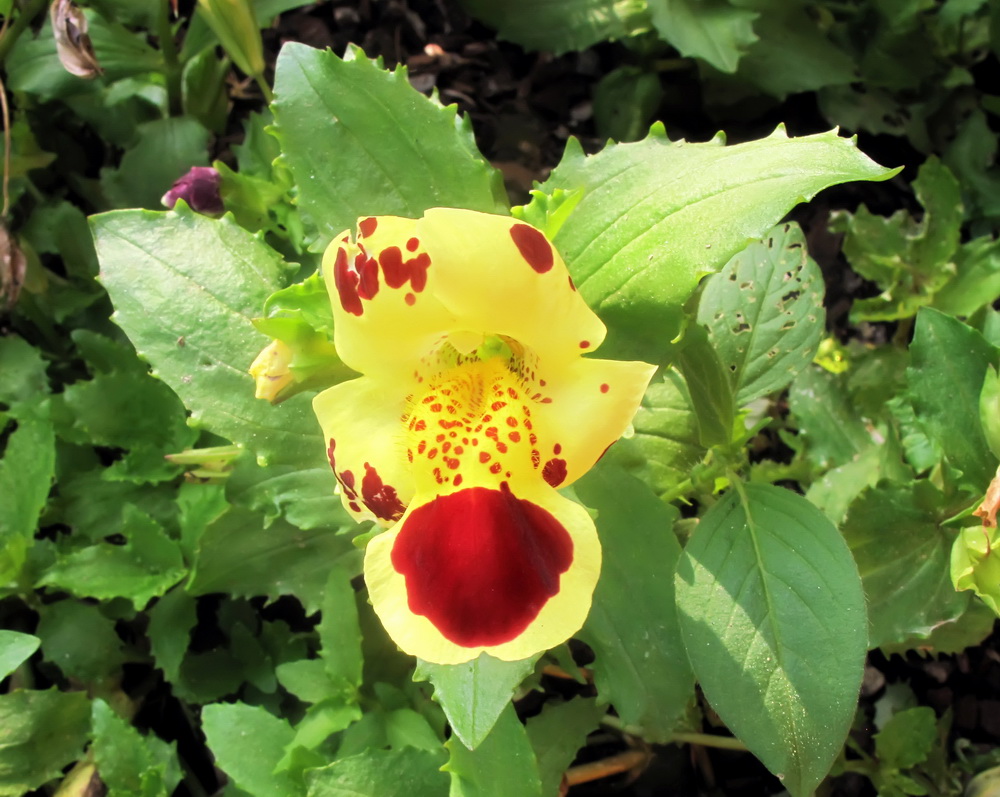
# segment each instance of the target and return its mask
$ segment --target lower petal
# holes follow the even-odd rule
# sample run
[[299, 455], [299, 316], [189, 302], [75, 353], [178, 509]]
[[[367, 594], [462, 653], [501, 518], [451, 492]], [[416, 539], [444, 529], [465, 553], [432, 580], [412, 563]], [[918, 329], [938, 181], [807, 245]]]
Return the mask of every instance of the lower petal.
[[586, 619], [599, 574], [601, 555], [594, 523], [584, 508], [543, 486], [527, 497], [515, 496], [504, 483], [500, 489], [476, 487], [426, 499], [415, 498], [402, 521], [389, 532], [372, 540], [366, 553], [365, 574], [374, 608], [394, 641], [406, 652], [433, 663], [452, 664], [471, 660], [484, 651], [502, 660], [517, 661], [559, 644], [576, 632]]

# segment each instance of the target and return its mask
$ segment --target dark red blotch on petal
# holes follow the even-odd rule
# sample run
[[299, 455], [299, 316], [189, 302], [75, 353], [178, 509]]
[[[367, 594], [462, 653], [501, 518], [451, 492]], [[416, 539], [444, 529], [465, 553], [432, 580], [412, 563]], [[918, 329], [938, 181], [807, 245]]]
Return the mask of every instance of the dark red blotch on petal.
[[370, 217], [359, 222], [359, 228], [362, 237], [369, 237], [376, 231], [378, 222], [376, 218]]
[[399, 519], [405, 511], [405, 507], [399, 499], [396, 490], [392, 486], [384, 484], [377, 472], [369, 463], [364, 463], [365, 474], [362, 480], [361, 493], [363, 501], [370, 511], [381, 519], [392, 521]]
[[504, 483], [499, 491], [478, 486], [439, 497], [413, 510], [403, 525], [392, 549], [392, 566], [405, 577], [410, 611], [426, 617], [449, 641], [465, 647], [498, 645], [513, 640], [527, 628], [548, 600], [559, 592], [560, 575], [568, 570], [573, 560], [573, 541], [564, 527], [553, 515], [541, 507], [514, 496]]
[[510, 235], [525, 261], [538, 273], [545, 273], [552, 268], [554, 260], [551, 246], [542, 233], [536, 229], [526, 224], [515, 224], [510, 230]]
[[344, 248], [340, 248], [337, 253], [334, 265], [334, 280], [342, 307], [347, 312], [359, 316], [364, 312], [358, 290], [360, 278], [358, 274], [350, 268], [347, 253]]
[[545, 463], [542, 473], [543, 478], [551, 487], [556, 487], [565, 481], [567, 474], [567, 466], [565, 460], [558, 458], [552, 458]]

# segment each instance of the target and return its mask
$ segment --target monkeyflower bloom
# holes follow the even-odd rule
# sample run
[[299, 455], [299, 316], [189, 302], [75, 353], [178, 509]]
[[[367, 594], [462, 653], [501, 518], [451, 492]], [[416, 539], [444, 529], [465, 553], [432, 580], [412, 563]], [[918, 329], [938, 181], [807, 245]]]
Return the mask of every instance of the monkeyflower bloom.
[[560, 257], [540, 231], [513, 218], [439, 207], [419, 218], [375, 217], [360, 220], [356, 239], [348, 231], [336, 237], [324, 255], [323, 273], [334, 311], [336, 348], [344, 363], [363, 375], [323, 391], [313, 400], [345, 506], [357, 520], [372, 519], [389, 530], [372, 538], [365, 555], [365, 577], [373, 606], [392, 639], [407, 653], [440, 665], [466, 662], [485, 652], [502, 660], [519, 660], [564, 642], [584, 624], [600, 571], [601, 551], [594, 523], [585, 508], [556, 492], [585, 473], [628, 427], [654, 369], [649, 364], [584, 358], [603, 341], [606, 328], [580, 297]]

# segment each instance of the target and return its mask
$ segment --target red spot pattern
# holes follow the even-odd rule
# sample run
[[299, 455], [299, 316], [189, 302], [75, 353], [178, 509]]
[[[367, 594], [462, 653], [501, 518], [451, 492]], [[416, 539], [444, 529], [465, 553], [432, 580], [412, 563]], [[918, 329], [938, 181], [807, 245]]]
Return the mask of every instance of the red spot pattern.
[[585, 349], [589, 347], [591, 343], [587, 340], [581, 340], [579, 344], [580, 348]]
[[565, 460], [558, 458], [552, 458], [545, 463], [542, 473], [543, 478], [551, 487], [557, 487], [565, 481], [567, 474], [567, 468]]
[[525, 260], [537, 273], [544, 273], [550, 270], [554, 264], [553, 252], [551, 246], [542, 233], [536, 229], [526, 224], [516, 224], [510, 228], [510, 236]]
[[606, 393], [609, 391], [610, 387], [609, 385], [605, 383], [606, 384], [601, 384], [600, 389], [601, 393]]
[[363, 308], [358, 294], [359, 276], [356, 271], [350, 269], [346, 250], [342, 246], [337, 253], [334, 266], [334, 280], [342, 307], [347, 312], [359, 316], [363, 314]]
[[399, 499], [395, 490], [392, 486], [384, 485], [376, 470], [368, 462], [364, 463], [365, 471], [361, 486], [362, 499], [369, 510], [379, 518], [390, 521], [398, 520], [405, 511], [405, 507]]
[[538, 615], [545, 603], [559, 591], [560, 577], [573, 563], [573, 542], [567, 531], [551, 513], [535, 504], [515, 497], [504, 482], [498, 491], [477, 486], [439, 497], [413, 510], [401, 528], [390, 557], [394, 568], [405, 577], [409, 609], [426, 618], [451, 642], [465, 647], [498, 645], [516, 639]]
[[[339, 247], [334, 263], [334, 280], [342, 307], [346, 312], [359, 316], [363, 314], [362, 300], [371, 300], [377, 295], [380, 285], [380, 270], [386, 286], [393, 289], [399, 289], [409, 284], [410, 290], [403, 299], [411, 306], [416, 302], [416, 294], [424, 290], [427, 283], [427, 272], [431, 264], [430, 256], [426, 253], [421, 253], [405, 259], [399, 247], [391, 246], [384, 249], [376, 257], [370, 256], [364, 245], [359, 241], [356, 245], [357, 251], [352, 264], [346, 246]], [[378, 223], [376, 218], [366, 218], [359, 223], [360, 238], [370, 237], [375, 231]], [[412, 252], [420, 245], [416, 238], [410, 238], [406, 248]]]
[[376, 218], [369, 217], [359, 222], [359, 229], [362, 237], [369, 237], [376, 231], [378, 222]]
[[409, 282], [413, 293], [419, 293], [426, 287], [427, 271], [431, 263], [429, 254], [423, 253], [411, 258], [404, 260], [401, 251], [398, 247], [392, 246], [385, 249], [379, 254], [378, 261], [382, 269], [384, 278], [387, 286], [394, 289], [400, 288]]

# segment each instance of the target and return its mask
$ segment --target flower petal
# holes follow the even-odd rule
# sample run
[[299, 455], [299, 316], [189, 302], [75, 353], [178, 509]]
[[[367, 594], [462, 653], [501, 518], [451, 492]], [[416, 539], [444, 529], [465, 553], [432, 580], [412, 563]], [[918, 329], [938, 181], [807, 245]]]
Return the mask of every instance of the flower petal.
[[550, 369], [540, 369], [540, 375], [544, 375], [544, 397], [534, 406], [533, 413], [540, 443], [546, 447], [540, 451], [542, 476], [550, 486], [560, 488], [568, 485], [587, 472], [603, 454], [629, 427], [656, 367], [645, 363], [579, 358]]
[[525, 496], [514, 495], [504, 482], [499, 489], [476, 487], [442, 495], [417, 495], [399, 525], [372, 540], [365, 554], [365, 576], [374, 608], [389, 634], [405, 652], [436, 664], [456, 664], [476, 658], [482, 651], [508, 662], [522, 659], [562, 643], [584, 624], [599, 575], [601, 554], [595, 526], [585, 509], [542, 484]]
[[320, 422], [328, 448], [328, 458], [340, 485], [344, 505], [356, 520], [374, 520], [385, 527], [401, 517], [414, 492], [413, 479], [406, 457], [405, 431], [398, 421], [405, 410], [406, 384], [387, 385], [365, 376], [326, 389], [313, 399], [313, 408]]

